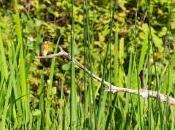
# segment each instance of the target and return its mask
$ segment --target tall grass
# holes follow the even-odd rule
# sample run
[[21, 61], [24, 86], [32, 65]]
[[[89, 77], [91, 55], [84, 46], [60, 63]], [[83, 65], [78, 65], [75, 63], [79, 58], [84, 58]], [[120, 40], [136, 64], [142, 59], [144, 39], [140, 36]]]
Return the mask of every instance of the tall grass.
[[[82, 114], [83, 114], [82, 118], [83, 118], [82, 122], [83, 126], [83, 129], [95, 129], [96, 125], [97, 124], [93, 122], [96, 122], [95, 117], [96, 119], [95, 106], [96, 108], [95, 99], [95, 91], [94, 86], [95, 88], [92, 77], [88, 76], [85, 71], [84, 74], [84, 86], [83, 86], [85, 89], [84, 98], [83, 96], [84, 101], [83, 108], [84, 108]], [[93, 32], [93, 30], [89, 22], [89, 1], [87, 0], [84, 1], [84, 7], [83, 5], [84, 11], [84, 46], [84, 64], [92, 73], [94, 66], [93, 68], [92, 55], [92, 50], [94, 43], [93, 38], [92, 40], [92, 35], [90, 35], [90, 32]]]
[[[71, 62], [71, 81], [70, 96], [70, 128], [71, 130], [75, 130], [78, 128], [77, 119], [78, 121], [77, 110], [77, 96], [76, 91], [77, 91], [75, 83], [75, 68], [73, 62]], [[71, 45], [70, 43], [71, 49], [71, 61], [73, 61], [74, 57], [74, 48], [75, 44], [74, 39], [74, 0], [71, 0], [71, 14], [72, 18], [71, 29]]]

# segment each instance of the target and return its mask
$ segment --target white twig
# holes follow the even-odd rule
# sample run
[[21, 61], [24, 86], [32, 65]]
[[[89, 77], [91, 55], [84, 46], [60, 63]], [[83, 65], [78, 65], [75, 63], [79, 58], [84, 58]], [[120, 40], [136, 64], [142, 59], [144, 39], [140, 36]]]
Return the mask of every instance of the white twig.
[[[84, 66], [75, 59], [72, 59], [72, 62], [78, 66], [78, 67], [82, 69], [91, 76], [95, 79], [100, 82], [103, 82], [104, 85], [108, 87], [105, 91], [114, 93], [118, 93], [120, 92], [132, 94], [141, 96], [142, 97], [145, 99], [150, 98], [154, 98], [160, 101], [161, 102], [165, 102], [171, 105], [175, 105], [175, 98], [159, 93], [160, 92], [144, 89], [138, 89], [140, 90], [126, 88], [120, 87], [115, 86], [99, 77], [90, 71]], [[38, 56], [37, 58], [41, 59], [42, 58], [49, 58], [60, 57], [58, 56], [71, 60], [71, 55], [66, 52], [60, 47], [58, 48], [60, 48], [60, 52], [55, 54], [51, 54], [46, 56]]]

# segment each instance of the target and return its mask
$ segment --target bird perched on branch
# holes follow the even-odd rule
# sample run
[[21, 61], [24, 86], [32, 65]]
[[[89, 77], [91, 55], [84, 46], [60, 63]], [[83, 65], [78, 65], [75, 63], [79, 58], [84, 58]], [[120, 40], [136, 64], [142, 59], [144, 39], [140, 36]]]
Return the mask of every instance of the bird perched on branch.
[[[51, 54], [49, 47], [49, 41], [47, 41], [43, 42], [43, 44], [41, 45], [40, 52], [40, 56], [48, 56], [46, 55]], [[50, 59], [46, 58], [42, 59], [40, 59], [40, 61], [44, 67], [49, 67], [51, 63]]]
[[49, 43], [50, 42], [46, 41], [41, 45], [40, 54], [40, 55], [45, 56], [48, 54], [49, 50]]

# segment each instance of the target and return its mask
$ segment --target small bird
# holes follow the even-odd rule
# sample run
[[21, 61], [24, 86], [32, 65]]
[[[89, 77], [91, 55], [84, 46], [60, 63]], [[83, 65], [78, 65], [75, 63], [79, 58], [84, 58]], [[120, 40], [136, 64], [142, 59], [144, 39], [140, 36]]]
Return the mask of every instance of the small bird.
[[[40, 56], [46, 56], [50, 53], [49, 50], [49, 43], [50, 42], [46, 41], [41, 45], [40, 52]], [[44, 67], [49, 67], [51, 63], [50, 60], [50, 59], [45, 58], [41, 58], [40, 61]]]
[[48, 54], [49, 50], [49, 43], [50, 42], [46, 41], [41, 45], [40, 54], [42, 56], [46, 56]]

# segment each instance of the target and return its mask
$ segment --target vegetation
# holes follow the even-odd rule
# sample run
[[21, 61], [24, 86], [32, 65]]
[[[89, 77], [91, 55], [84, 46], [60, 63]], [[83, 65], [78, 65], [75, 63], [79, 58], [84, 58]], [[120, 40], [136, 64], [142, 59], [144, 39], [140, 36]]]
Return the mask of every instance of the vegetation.
[[[175, 0], [118, 0], [114, 1], [100, 0], [91, 1], [85, 0], [29, 0], [15, 0], [9, 1], [1, 0], [0, 3], [0, 91], [0, 129], [4, 130], [9, 129], [22, 129], [37, 130], [42, 129], [65, 130], [70, 129], [74, 130], [83, 129], [95, 130], [136, 129], [164, 129], [175, 129], [175, 120], [174, 105], [170, 105], [169, 101], [165, 102], [161, 102], [159, 93], [172, 97], [174, 100], [175, 92], [175, 27]], [[139, 94], [142, 86], [146, 89], [158, 92], [156, 98], [147, 97]], [[138, 90], [138, 94], [118, 92], [113, 93], [112, 86], [134, 90]], [[61, 51], [61, 48], [69, 54], [69, 58], [63, 55], [58, 57], [46, 58], [42, 58], [37, 56], [43, 56], [47, 57], [51, 54], [56, 54]], [[142, 76], [144, 77], [142, 84], [139, 76], [140, 72], [144, 72]], [[100, 81], [97, 77], [101, 77]]]

